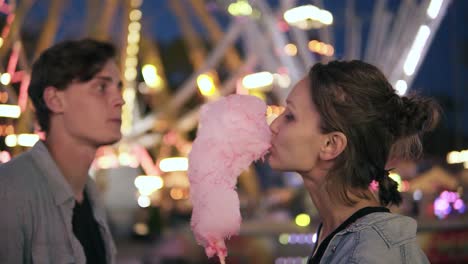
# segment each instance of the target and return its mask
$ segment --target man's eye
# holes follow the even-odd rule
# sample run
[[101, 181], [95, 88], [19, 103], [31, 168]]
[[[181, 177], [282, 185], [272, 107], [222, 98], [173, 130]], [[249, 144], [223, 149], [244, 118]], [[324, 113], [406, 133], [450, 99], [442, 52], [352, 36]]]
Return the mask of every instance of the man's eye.
[[101, 85], [98, 85], [97, 89], [99, 90], [97, 91], [104, 92], [106, 89], [106, 85], [102, 84], [100, 84]]

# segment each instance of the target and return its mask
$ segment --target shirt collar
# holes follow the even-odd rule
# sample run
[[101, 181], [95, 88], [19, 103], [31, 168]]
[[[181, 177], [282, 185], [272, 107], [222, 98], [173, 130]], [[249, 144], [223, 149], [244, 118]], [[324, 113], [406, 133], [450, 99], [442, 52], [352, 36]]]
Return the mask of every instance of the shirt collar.
[[39, 167], [47, 181], [51, 189], [56, 205], [60, 205], [63, 204], [71, 199], [74, 200], [74, 195], [70, 185], [69, 184], [53, 159], [44, 143], [42, 141], [38, 141], [33, 147], [30, 151], [32, 157], [38, 167]]

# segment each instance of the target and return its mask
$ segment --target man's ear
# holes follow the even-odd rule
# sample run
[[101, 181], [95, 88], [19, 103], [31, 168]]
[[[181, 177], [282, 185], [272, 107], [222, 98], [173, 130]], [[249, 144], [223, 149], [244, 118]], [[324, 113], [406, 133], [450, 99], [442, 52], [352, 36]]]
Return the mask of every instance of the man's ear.
[[332, 132], [328, 134], [327, 133], [323, 146], [321, 147], [320, 154], [320, 158], [323, 160], [332, 160], [334, 159], [344, 151], [347, 145], [347, 137], [341, 132]]
[[64, 104], [63, 93], [59, 90], [56, 88], [52, 86], [48, 86], [44, 91], [43, 95], [43, 99], [46, 105], [52, 113], [62, 113], [63, 111]]

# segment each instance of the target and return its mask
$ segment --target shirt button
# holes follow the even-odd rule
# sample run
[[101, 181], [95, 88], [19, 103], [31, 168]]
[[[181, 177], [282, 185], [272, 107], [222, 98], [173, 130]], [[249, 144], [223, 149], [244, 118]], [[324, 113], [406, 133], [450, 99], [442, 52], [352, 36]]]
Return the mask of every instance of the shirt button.
[[336, 246], [335, 245], [332, 249], [333, 254], [336, 250]]

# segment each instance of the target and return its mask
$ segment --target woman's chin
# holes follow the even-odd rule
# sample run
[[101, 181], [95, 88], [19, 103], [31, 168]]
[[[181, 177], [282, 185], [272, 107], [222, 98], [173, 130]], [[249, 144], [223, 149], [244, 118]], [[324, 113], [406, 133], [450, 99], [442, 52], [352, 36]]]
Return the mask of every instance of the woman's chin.
[[275, 158], [272, 154], [269, 154], [267, 157], [267, 161], [270, 167], [275, 170], [281, 170], [281, 166], [279, 166], [279, 164]]
[[268, 157], [267, 159], [268, 165], [269, 163], [270, 168], [276, 171], [280, 171], [284, 172], [289, 171], [297, 171], [292, 167], [282, 163], [275, 159], [270, 157]]

